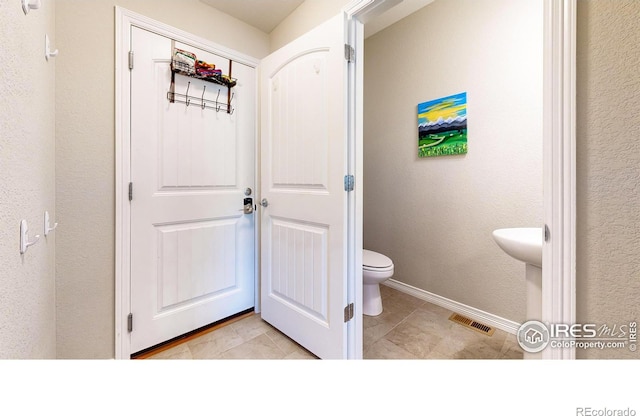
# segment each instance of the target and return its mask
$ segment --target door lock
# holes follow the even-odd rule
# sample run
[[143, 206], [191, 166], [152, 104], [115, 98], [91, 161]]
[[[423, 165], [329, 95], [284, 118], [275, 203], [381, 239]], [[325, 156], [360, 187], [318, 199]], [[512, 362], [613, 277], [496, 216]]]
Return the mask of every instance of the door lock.
[[239, 210], [244, 212], [244, 214], [252, 214], [254, 211], [253, 199], [251, 198], [244, 198], [244, 204], [243, 209]]

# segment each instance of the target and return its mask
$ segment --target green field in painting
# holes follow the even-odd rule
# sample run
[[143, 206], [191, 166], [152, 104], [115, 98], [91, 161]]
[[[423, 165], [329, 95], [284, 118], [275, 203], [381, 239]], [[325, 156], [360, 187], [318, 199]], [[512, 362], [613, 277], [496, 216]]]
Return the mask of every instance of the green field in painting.
[[[446, 155], [450, 155], [467, 154], [467, 133], [466, 129], [461, 132], [457, 130], [455, 131], [445, 132], [437, 134], [432, 134], [427, 137], [419, 139], [418, 154], [419, 157], [428, 157]], [[437, 146], [432, 144], [440, 142]]]

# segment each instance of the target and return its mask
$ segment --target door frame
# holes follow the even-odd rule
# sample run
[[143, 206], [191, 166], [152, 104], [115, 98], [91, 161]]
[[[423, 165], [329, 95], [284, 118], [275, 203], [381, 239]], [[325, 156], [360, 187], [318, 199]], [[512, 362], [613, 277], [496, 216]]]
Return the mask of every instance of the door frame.
[[[543, 161], [544, 225], [550, 232], [547, 241], [543, 244], [542, 287], [542, 322], [576, 324], [576, 64], [577, 0], [544, 0], [543, 93]], [[542, 359], [575, 359], [575, 348], [558, 349], [546, 348], [542, 353]]]
[[[543, 11], [543, 220], [541, 227], [549, 229], [549, 237], [543, 245], [542, 300], [542, 321], [549, 323], [563, 323], [572, 324], [576, 322], [576, 123], [576, 23], [577, 0], [544, 0]], [[346, 8], [347, 15], [363, 22], [397, 4], [403, 0], [354, 0]], [[355, 211], [356, 221], [354, 225], [356, 254], [353, 258], [356, 263], [349, 266], [361, 270], [361, 258], [357, 255], [362, 250], [362, 191], [356, 178]], [[350, 100], [356, 100], [350, 106], [357, 120], [362, 120], [363, 95], [362, 89], [363, 60], [360, 53], [360, 58], [356, 57], [356, 80], [350, 92]], [[362, 177], [363, 123], [355, 123], [355, 170], [357, 179]], [[542, 359], [575, 359], [575, 348], [557, 349], [546, 348], [542, 353]], [[363, 51], [364, 40], [362, 32], [358, 32], [354, 45], [357, 51]]]
[[[256, 86], [258, 79], [258, 60], [197, 36], [162, 23], [115, 5], [116, 19], [115, 39], [116, 43], [115, 72], [115, 154], [116, 158], [115, 175], [115, 345], [115, 359], [129, 359], [131, 352], [131, 337], [126, 324], [131, 302], [130, 284], [131, 280], [130, 267], [131, 261], [130, 256], [131, 252], [130, 239], [131, 228], [130, 219], [131, 209], [128, 197], [128, 185], [131, 180], [130, 149], [131, 138], [130, 133], [130, 90], [129, 54], [131, 41], [131, 27], [137, 27], [161, 35], [232, 60], [256, 69]], [[255, 286], [254, 304], [259, 300], [259, 261], [259, 240], [258, 227], [256, 223], [254, 247], [255, 256], [254, 263]], [[256, 170], [254, 175], [255, 187], [258, 188], [259, 171], [257, 171], [259, 150], [256, 146], [255, 159]], [[257, 141], [257, 125], [258, 97], [256, 93], [256, 116], [255, 136]]]

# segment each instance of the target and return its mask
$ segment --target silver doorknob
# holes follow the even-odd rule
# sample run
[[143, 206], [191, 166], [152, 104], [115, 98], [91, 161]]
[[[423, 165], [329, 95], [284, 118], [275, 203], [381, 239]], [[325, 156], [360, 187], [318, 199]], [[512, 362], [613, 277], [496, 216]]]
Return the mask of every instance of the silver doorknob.
[[269, 204], [267, 199], [265, 198], [263, 198], [260, 203], [261, 206], [267, 208]]

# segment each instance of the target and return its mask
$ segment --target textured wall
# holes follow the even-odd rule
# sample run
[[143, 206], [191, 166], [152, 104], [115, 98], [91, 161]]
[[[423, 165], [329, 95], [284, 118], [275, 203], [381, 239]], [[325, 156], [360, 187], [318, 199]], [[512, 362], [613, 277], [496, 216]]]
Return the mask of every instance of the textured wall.
[[51, 1], [43, 2], [40, 9], [24, 15], [20, 1], [0, 0], [0, 49], [2, 55], [0, 69], [0, 359], [15, 358], [56, 358], [55, 331], [55, 305], [54, 266], [56, 232], [42, 238], [21, 257], [19, 250], [19, 225], [22, 218], [28, 221], [31, 239], [36, 234], [43, 235], [43, 214], [47, 209], [55, 220], [55, 147], [54, 128], [55, 106], [55, 59], [47, 62], [44, 56], [44, 39], [47, 32], [55, 48], [55, 3]]
[[57, 38], [60, 55], [58, 59], [56, 109], [56, 161], [57, 171], [56, 184], [58, 217], [61, 224], [57, 247], [57, 345], [59, 358], [114, 358], [115, 234], [115, 116], [114, 112], [115, 90], [115, 4], [249, 55], [260, 57], [268, 54], [268, 38], [266, 34], [212, 8], [197, 0], [58, 0], [56, 15]]
[[[523, 321], [525, 310], [525, 266], [504, 253], [492, 239], [492, 231], [497, 228], [542, 226], [542, 5], [540, 1], [484, 0], [447, 0], [435, 2], [371, 37], [365, 41], [364, 180], [364, 247], [387, 254], [395, 263], [395, 279], [410, 285], [515, 321]], [[468, 107], [468, 155], [418, 159], [417, 154], [417, 103], [467, 91]]]
[[[640, 105], [640, 2], [636, 0], [578, 0], [577, 73], [577, 314], [578, 322], [617, 325], [640, 320], [638, 301], [640, 297], [640, 113], [638, 109]], [[640, 358], [640, 353], [611, 349], [578, 351], [578, 358]]]

